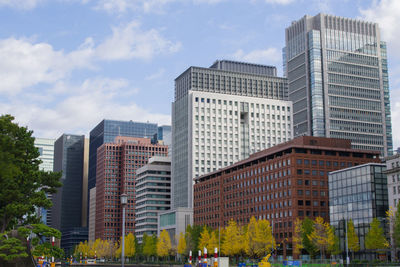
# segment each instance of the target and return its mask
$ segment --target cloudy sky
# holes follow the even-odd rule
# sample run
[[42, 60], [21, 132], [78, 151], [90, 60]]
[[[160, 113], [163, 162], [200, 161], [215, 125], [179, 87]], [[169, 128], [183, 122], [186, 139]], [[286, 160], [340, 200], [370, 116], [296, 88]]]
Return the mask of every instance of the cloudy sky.
[[0, 0], [0, 110], [0, 114], [9, 113], [15, 116], [17, 121], [33, 130], [37, 137], [56, 138], [63, 133], [87, 134], [102, 118], [113, 119], [156, 122], [162, 124], [170, 124], [171, 103], [173, 99], [174, 79], [191, 65], [208, 67], [217, 59], [232, 59], [265, 64], [276, 65], [282, 75], [281, 49], [284, 45], [284, 30], [292, 21], [300, 18], [306, 14], [315, 15], [321, 12], [342, 16], [372, 20], [380, 23], [383, 37], [388, 43], [392, 114], [395, 147], [400, 147], [400, 48], [400, 20], [396, 18], [400, 12], [400, 1], [392, 0], [370, 1], [362, 0], [189, 0]]

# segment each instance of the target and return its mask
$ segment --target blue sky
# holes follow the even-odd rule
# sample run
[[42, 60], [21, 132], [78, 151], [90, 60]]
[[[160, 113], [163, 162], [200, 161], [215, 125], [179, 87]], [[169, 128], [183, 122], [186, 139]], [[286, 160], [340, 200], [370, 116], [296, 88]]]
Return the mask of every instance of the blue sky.
[[380, 22], [382, 36], [388, 43], [393, 132], [395, 147], [400, 147], [400, 49], [400, 21], [396, 18], [400, 12], [400, 1], [392, 0], [371, 1], [363, 0], [298, 0], [77, 0], [0, 0], [0, 114], [9, 113], [15, 116], [17, 121], [33, 130], [38, 137], [56, 138], [63, 133], [87, 134], [103, 118], [113, 119], [156, 122], [160, 124], [170, 124], [171, 103], [174, 95], [174, 79], [191, 65], [208, 67], [217, 59], [232, 59], [278, 66], [280, 76], [282, 72], [281, 50], [284, 45], [284, 30], [291, 22], [305, 15], [315, 15], [321, 12], [337, 15]]

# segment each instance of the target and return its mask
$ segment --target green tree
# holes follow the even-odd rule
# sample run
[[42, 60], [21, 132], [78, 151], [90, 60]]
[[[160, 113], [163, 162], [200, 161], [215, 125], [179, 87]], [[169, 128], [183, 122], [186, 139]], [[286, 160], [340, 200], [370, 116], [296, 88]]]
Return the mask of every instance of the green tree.
[[[335, 234], [334, 235], [334, 241], [328, 249], [329, 253], [332, 255], [337, 255], [341, 253], [340, 246], [340, 242], [339, 237]], [[335, 228], [331, 227], [332, 229], [332, 233], [335, 233]]]
[[143, 255], [149, 259], [149, 257], [154, 256], [157, 254], [157, 250], [156, 248], [157, 242], [157, 238], [153, 236], [149, 236], [145, 233], [143, 236]]
[[165, 257], [169, 255], [170, 255], [171, 247], [172, 249], [170, 237], [167, 231], [164, 229], [160, 234], [160, 236], [157, 243], [157, 255], [160, 257]]
[[384, 249], [390, 246], [384, 235], [384, 230], [381, 228], [379, 220], [376, 218], [374, 218], [370, 225], [370, 229], [365, 238], [365, 245], [366, 249], [376, 250], [380, 249]]
[[393, 236], [394, 242], [395, 247], [400, 247], [400, 208], [398, 204], [398, 206], [394, 216]]
[[358, 236], [355, 231], [354, 223], [353, 222], [351, 218], [347, 223], [347, 236], [348, 248], [352, 253], [352, 259], [354, 259], [354, 252], [356, 252], [360, 250], [360, 248]]
[[316, 246], [309, 237], [312, 232], [313, 232], [314, 228], [314, 222], [310, 219], [307, 217], [303, 220], [302, 225], [302, 229], [301, 234], [302, 240], [302, 244], [304, 248], [309, 254], [311, 258], [315, 258], [316, 254], [317, 254], [318, 250]]
[[[56, 193], [56, 188], [61, 186], [60, 180], [61, 173], [46, 172], [39, 169], [39, 165], [41, 162], [38, 158], [40, 154], [38, 150], [34, 145], [34, 137], [32, 137], [32, 131], [13, 122], [14, 117], [7, 115], [2, 115], [0, 118], [0, 237], [0, 266], [6, 266], [8, 262], [27, 257], [31, 252], [27, 250], [26, 241], [21, 236], [10, 230], [26, 225], [37, 224], [41, 221], [35, 214], [36, 208], [50, 208], [52, 203], [46, 196], [47, 193]], [[11, 246], [12, 250], [8, 251]]]
[[187, 245], [187, 251], [191, 250], [194, 252], [199, 250], [199, 243], [200, 235], [202, 231], [202, 227], [199, 225], [193, 225], [195, 226], [188, 225], [187, 227], [185, 236]]
[[55, 194], [56, 188], [61, 186], [60, 180], [61, 173], [46, 172], [39, 169], [39, 164], [42, 162], [38, 158], [40, 154], [38, 150], [34, 145], [34, 137], [32, 137], [32, 132], [25, 127], [21, 127], [17, 124], [13, 123], [14, 117], [7, 115], [2, 115], [0, 118], [0, 215], [0, 234], [8, 230], [17, 225], [25, 225], [33, 223], [39, 223], [40, 219], [35, 214], [35, 208], [38, 207], [50, 208], [52, 203], [46, 196], [46, 194]]

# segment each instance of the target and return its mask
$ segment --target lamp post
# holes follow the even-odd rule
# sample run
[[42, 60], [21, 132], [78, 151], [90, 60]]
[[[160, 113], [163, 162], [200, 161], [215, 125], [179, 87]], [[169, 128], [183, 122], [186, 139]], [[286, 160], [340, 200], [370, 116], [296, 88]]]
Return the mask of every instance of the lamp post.
[[121, 266], [124, 267], [124, 259], [125, 249], [124, 245], [125, 239], [125, 208], [127, 204], [127, 200], [128, 198], [127, 194], [123, 193], [120, 197], [121, 198], [122, 212], [123, 210], [122, 219], [122, 241], [121, 258]]

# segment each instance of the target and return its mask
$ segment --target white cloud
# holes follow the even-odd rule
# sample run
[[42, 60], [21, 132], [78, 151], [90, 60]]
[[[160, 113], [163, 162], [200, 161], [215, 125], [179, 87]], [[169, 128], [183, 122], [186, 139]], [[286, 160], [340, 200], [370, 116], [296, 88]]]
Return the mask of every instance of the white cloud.
[[73, 69], [85, 67], [90, 67], [89, 60], [91, 56], [91, 49], [85, 46], [83, 46], [70, 53], [65, 53], [62, 51], [55, 51], [52, 46], [46, 43], [42, 43], [32, 44], [29, 40], [23, 39], [8, 38], [0, 41], [0, 81], [0, 92], [17, 93], [23, 88], [35, 85], [39, 83], [53, 83], [69, 74]]
[[140, 30], [140, 24], [135, 20], [124, 26], [113, 28], [113, 35], [105, 40], [104, 42], [97, 47], [96, 52], [100, 58], [108, 60], [114, 60], [138, 58], [148, 60], [158, 54], [168, 54], [177, 52], [181, 47], [181, 42], [173, 42], [166, 39], [155, 29], [144, 31]]
[[49, 88], [49, 96], [46, 96], [45, 101], [54, 103], [54, 107], [49, 108], [45, 103], [41, 102], [31, 101], [30, 95], [24, 93], [19, 96], [0, 101], [2, 108], [2, 113], [9, 113], [15, 116], [17, 121], [22, 125], [27, 125], [30, 129], [34, 130], [34, 135], [40, 137], [56, 138], [64, 132], [82, 134], [86, 134], [99, 122], [104, 118], [109, 119], [142, 121], [143, 122], [148, 121], [163, 124], [170, 124], [170, 115], [155, 113], [138, 105], [132, 101], [121, 103], [120, 99], [123, 98], [135, 99], [131, 96], [136, 93], [139, 89], [132, 88], [128, 81], [121, 79], [115, 80], [98, 77], [99, 78], [88, 79], [77, 85], [73, 85], [66, 83], [55, 85], [61, 88]]
[[3, 6], [19, 9], [30, 9], [34, 8], [44, 0], [0, 0], [0, 7]]
[[49, 43], [36, 43], [30, 40], [22, 38], [22, 39], [11, 38], [0, 40], [0, 87], [0, 93], [14, 94], [19, 92], [24, 88], [28, 88], [40, 84], [52, 84], [64, 79], [73, 71], [77, 69], [94, 69], [96, 61], [103, 60], [121, 60], [140, 59], [149, 60], [160, 54], [168, 54], [177, 52], [182, 45], [178, 42], [173, 42], [163, 37], [157, 29], [142, 30], [139, 23], [135, 21], [125, 25], [113, 28], [113, 34], [107, 38], [103, 42], [96, 46], [92, 38], [87, 38], [77, 49], [67, 53], [62, 50], [55, 50]]
[[370, 7], [366, 9], [359, 9], [363, 19], [379, 23], [380, 28], [382, 35], [382, 39], [388, 42], [389, 48], [391, 47], [396, 48], [391, 51], [400, 57], [400, 53], [398, 49], [397, 49], [400, 45], [400, 34], [399, 36], [400, 21], [398, 18], [398, 14], [400, 14], [400, 1], [396, 0], [383, 0], [379, 1], [374, 1]]
[[261, 50], [254, 50], [247, 53], [246, 53], [241, 49], [237, 50], [235, 53], [230, 56], [229, 57], [234, 59], [251, 63], [269, 64], [267, 65], [276, 64], [280, 62], [281, 62], [281, 53], [278, 49], [274, 48], [268, 48], [264, 50], [260, 49]]

